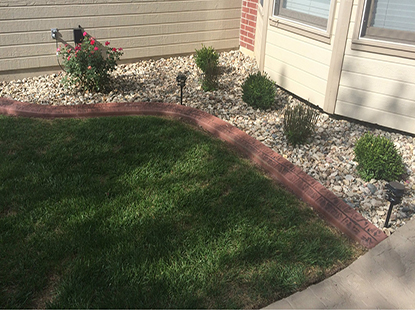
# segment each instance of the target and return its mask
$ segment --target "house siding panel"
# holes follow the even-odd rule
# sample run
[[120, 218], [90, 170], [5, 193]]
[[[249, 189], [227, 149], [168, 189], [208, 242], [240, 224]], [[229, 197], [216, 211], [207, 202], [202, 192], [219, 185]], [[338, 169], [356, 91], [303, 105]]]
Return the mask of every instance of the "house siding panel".
[[51, 37], [51, 28], [58, 28], [64, 42], [73, 43], [73, 29], [80, 25], [91, 35], [103, 42], [109, 40], [112, 46], [123, 47], [125, 53], [122, 58], [122, 62], [130, 62], [141, 58], [160, 57], [192, 53], [203, 44], [211, 46], [219, 50], [238, 48], [241, 17], [241, 0], [235, 0], [169, 0], [165, 1], [159, 0], [124, 1], [118, 0], [85, 0], [65, 1], [61, 0], [15, 1], [0, 0], [0, 80], [14, 79], [21, 71], [26, 75], [43, 71], [58, 70], [55, 52], [57, 43]]
[[[257, 15], [256, 28], [251, 31], [255, 33], [255, 42], [254, 52], [256, 59], [260, 60], [261, 54], [261, 47], [262, 41], [266, 39], [263, 37], [263, 33], [264, 23], [268, 21], [264, 21], [264, 17], [262, 13], [261, 15], [259, 11]], [[263, 12], [263, 7], [262, 10]]]
[[[355, 50], [351, 48], [352, 35], [354, 28], [354, 19], [352, 19], [344, 59], [337, 100], [335, 110], [336, 114], [408, 132], [415, 133], [415, 99], [414, 95], [415, 91], [415, 60], [411, 59]], [[357, 0], [353, 9], [357, 11]]]
[[304, 99], [318, 106], [323, 107], [329, 67], [331, 56], [331, 46], [327, 44], [278, 28], [270, 26], [268, 32], [265, 59], [265, 70], [276, 83], [282, 87]]

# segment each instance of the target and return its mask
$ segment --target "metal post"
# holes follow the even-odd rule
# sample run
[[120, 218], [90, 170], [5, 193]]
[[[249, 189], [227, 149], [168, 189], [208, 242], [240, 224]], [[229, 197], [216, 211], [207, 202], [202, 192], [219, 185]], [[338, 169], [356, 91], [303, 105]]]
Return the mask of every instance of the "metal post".
[[394, 205], [399, 204], [401, 201], [402, 197], [404, 194], [405, 187], [401, 183], [394, 181], [389, 183], [388, 182], [385, 187], [387, 191], [386, 195], [386, 199], [391, 202], [390, 203], [389, 209], [387, 215], [384, 226], [386, 228], [390, 227], [389, 222], [392, 211]]
[[390, 227], [389, 222], [393, 207], [396, 203], [390, 202], [389, 210], [388, 211], [384, 226], [386, 228]]
[[181, 89], [180, 102], [181, 106], [183, 103], [183, 88], [187, 79], [186, 75], [179, 73], [176, 78], [176, 82], [177, 82]]
[[183, 85], [182, 84], [180, 85], [181, 89], [180, 102], [181, 106], [183, 103], [182, 104], [183, 100]]

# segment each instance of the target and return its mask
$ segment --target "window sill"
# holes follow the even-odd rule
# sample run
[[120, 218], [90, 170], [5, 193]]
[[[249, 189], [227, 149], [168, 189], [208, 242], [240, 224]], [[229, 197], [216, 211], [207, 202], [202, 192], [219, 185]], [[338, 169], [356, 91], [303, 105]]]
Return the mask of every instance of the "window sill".
[[320, 29], [310, 26], [292, 21], [282, 18], [274, 16], [269, 18], [269, 24], [274, 27], [298, 34], [303, 36], [323, 43], [330, 44], [331, 42], [331, 35], [326, 30]]
[[359, 39], [353, 39], [351, 47], [353, 51], [354, 50], [382, 54], [402, 58], [415, 59], [415, 45], [409, 45], [383, 41], [375, 40], [361, 38]]

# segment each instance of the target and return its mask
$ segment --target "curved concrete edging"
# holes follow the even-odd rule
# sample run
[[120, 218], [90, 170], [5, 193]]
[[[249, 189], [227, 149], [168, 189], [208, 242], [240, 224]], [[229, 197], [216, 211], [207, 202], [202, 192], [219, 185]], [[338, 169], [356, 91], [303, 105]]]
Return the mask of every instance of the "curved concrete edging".
[[271, 177], [284, 185], [300, 198], [310, 205], [328, 222], [339, 229], [344, 233], [367, 248], [372, 248], [387, 237], [383, 232], [367, 220], [359, 213], [352, 208], [317, 181], [290, 162], [254, 138], [226, 122], [214, 116], [200, 110], [181, 105], [161, 103], [108, 103], [74, 106], [44, 106], [20, 102], [0, 97], [0, 113], [6, 115], [46, 118], [79, 117], [92, 117], [134, 115], [168, 116], [178, 119], [183, 119], [201, 127], [215, 136], [235, 147], [268, 172]]

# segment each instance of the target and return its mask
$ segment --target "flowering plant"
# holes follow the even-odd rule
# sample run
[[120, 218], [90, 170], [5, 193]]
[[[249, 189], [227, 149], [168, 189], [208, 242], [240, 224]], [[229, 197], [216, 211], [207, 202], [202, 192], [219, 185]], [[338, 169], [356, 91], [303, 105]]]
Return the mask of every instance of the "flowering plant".
[[120, 57], [123, 53], [122, 48], [109, 48], [110, 42], [106, 41], [104, 46], [98, 46], [96, 39], [84, 32], [83, 35], [84, 37], [81, 43], [78, 43], [74, 48], [65, 43], [64, 49], [60, 47], [56, 50], [63, 59], [63, 65], [67, 75], [63, 81], [65, 84], [69, 83], [79, 86], [88, 91], [102, 91], [108, 88], [110, 78], [110, 74], [115, 68]]

